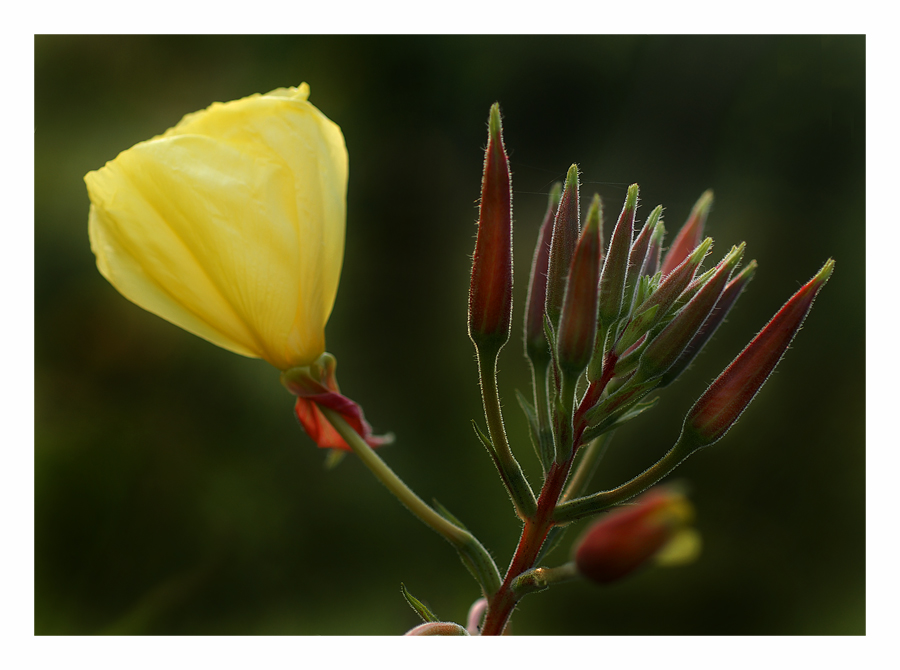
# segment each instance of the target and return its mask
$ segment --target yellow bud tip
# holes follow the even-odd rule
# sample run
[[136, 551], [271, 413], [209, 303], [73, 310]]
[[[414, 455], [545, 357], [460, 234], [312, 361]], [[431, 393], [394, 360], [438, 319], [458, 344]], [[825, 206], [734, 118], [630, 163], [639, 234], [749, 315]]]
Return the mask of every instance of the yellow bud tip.
[[746, 243], [742, 242], [739, 246], [733, 246], [729, 253], [724, 260], [724, 263], [730, 270], [735, 268], [740, 261], [743, 255], [745, 249]]
[[694, 205], [694, 213], [704, 215], [708, 214], [708, 212], [712, 205], [714, 200], [714, 194], [712, 189], [707, 189], [700, 197]]
[[625, 205], [625, 209], [633, 209], [636, 207], [638, 198], [639, 190], [639, 184], [633, 184], [628, 187]]
[[710, 237], [707, 237], [692, 253], [690, 257], [690, 262], [698, 266], [711, 249], [714, 240]]
[[830, 258], [815, 276], [815, 277], [812, 279], [820, 284], [823, 284], [828, 281], [833, 271], [835, 260]]
[[491, 107], [489, 121], [489, 132], [492, 140], [497, 140], [500, 138], [502, 127], [500, 114], [499, 103], [495, 102]]
[[567, 173], [565, 187], [567, 189], [578, 189], [578, 168], [576, 164], [572, 164]]
[[585, 230], [594, 230], [595, 228], [599, 228], [602, 222], [602, 202], [599, 194], [595, 193], [592, 200], [586, 217]]

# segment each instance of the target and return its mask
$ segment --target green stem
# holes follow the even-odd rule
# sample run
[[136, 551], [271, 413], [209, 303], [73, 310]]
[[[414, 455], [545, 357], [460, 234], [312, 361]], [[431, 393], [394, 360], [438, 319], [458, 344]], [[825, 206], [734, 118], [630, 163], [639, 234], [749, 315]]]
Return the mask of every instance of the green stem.
[[580, 495], [585, 489], [596, 471], [597, 466], [607, 449], [614, 430], [597, 437], [591, 441], [569, 481], [560, 499], [560, 503], [564, 503], [573, 498]]
[[549, 361], [532, 361], [532, 379], [534, 390], [534, 403], [537, 414], [538, 426], [539, 454], [545, 477], [555, 458], [555, 448], [550, 421], [548, 389], [547, 380], [548, 382]]
[[484, 354], [476, 348], [478, 360], [483, 402], [488, 429], [496, 457], [495, 462], [501, 477], [512, 500], [518, 516], [524, 521], [533, 515], [536, 508], [536, 500], [533, 492], [525, 477], [521, 467], [511, 452], [504, 427], [496, 378], [496, 365], [498, 352]]
[[638, 476], [616, 488], [566, 502], [557, 506], [553, 518], [555, 523], [568, 523], [594, 514], [619, 504], [641, 493], [668, 475], [695, 450], [695, 446], [689, 444], [684, 440], [680, 440], [657, 462]]
[[579, 578], [579, 574], [575, 563], [571, 561], [560, 566], [553, 568], [540, 567], [525, 572], [515, 579], [511, 588], [517, 599], [521, 599], [525, 595], [544, 590], [555, 584], [567, 582]]
[[319, 409], [359, 458], [388, 490], [418, 518], [452, 544], [458, 551], [464, 563], [482, 587], [486, 597], [489, 597], [499, 589], [501, 581], [499, 571], [489, 553], [473, 535], [445, 518], [433, 509], [408, 487], [345, 420], [340, 414], [326, 407], [319, 405]]

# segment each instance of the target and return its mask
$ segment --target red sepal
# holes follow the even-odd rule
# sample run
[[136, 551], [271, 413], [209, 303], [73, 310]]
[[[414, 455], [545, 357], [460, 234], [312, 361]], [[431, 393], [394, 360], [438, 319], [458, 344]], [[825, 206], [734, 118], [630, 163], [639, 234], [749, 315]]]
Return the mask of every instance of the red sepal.
[[315, 365], [310, 368], [311, 374], [315, 369], [321, 373], [318, 381], [311, 376], [303, 375], [291, 375], [290, 379], [285, 380], [285, 385], [297, 398], [294, 411], [304, 430], [319, 447], [351, 451], [350, 447], [324, 416], [319, 406], [325, 407], [339, 413], [356, 432], [372, 447], [377, 447], [392, 441], [392, 436], [375, 436], [359, 405], [340, 393], [334, 372], [336, 364], [332, 356], [327, 358], [324, 366]]

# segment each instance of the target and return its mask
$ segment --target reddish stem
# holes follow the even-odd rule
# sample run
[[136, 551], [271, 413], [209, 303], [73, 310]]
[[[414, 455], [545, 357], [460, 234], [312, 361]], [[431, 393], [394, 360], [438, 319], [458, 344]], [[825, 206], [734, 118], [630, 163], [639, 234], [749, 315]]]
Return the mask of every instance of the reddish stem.
[[[511, 587], [516, 578], [534, 566], [547, 535], [554, 524], [553, 515], [580, 444], [580, 438], [585, 426], [579, 426], [580, 418], [586, 410], [593, 406], [600, 397], [612, 377], [616, 361], [615, 354], [609, 353], [602, 377], [590, 385], [584, 399], [575, 414], [575, 431], [572, 454], [565, 462], [552, 464], [543, 485], [534, 515], [527, 518], [517, 548], [501, 586], [490, 600], [487, 614], [481, 635], [501, 635], [518, 600]], [[590, 397], [594, 397], [593, 402], [586, 404]]]

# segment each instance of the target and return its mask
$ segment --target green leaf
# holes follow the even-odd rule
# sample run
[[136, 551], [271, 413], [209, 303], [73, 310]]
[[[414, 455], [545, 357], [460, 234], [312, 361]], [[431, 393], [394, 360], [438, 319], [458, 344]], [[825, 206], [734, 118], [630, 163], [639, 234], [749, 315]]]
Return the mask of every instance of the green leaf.
[[460, 528], [464, 530], [468, 531], [465, 525], [435, 498], [432, 497], [433, 505], [437, 512], [446, 519]]
[[473, 427], [479, 439], [488, 451], [493, 457], [496, 457], [496, 453], [493, 445], [490, 439], [481, 429], [477, 422], [473, 418], [472, 423]]
[[438, 622], [441, 620], [433, 614], [422, 602], [417, 599], [408, 591], [403, 583], [401, 583], [401, 592], [409, 605], [426, 623], [433, 622]]

